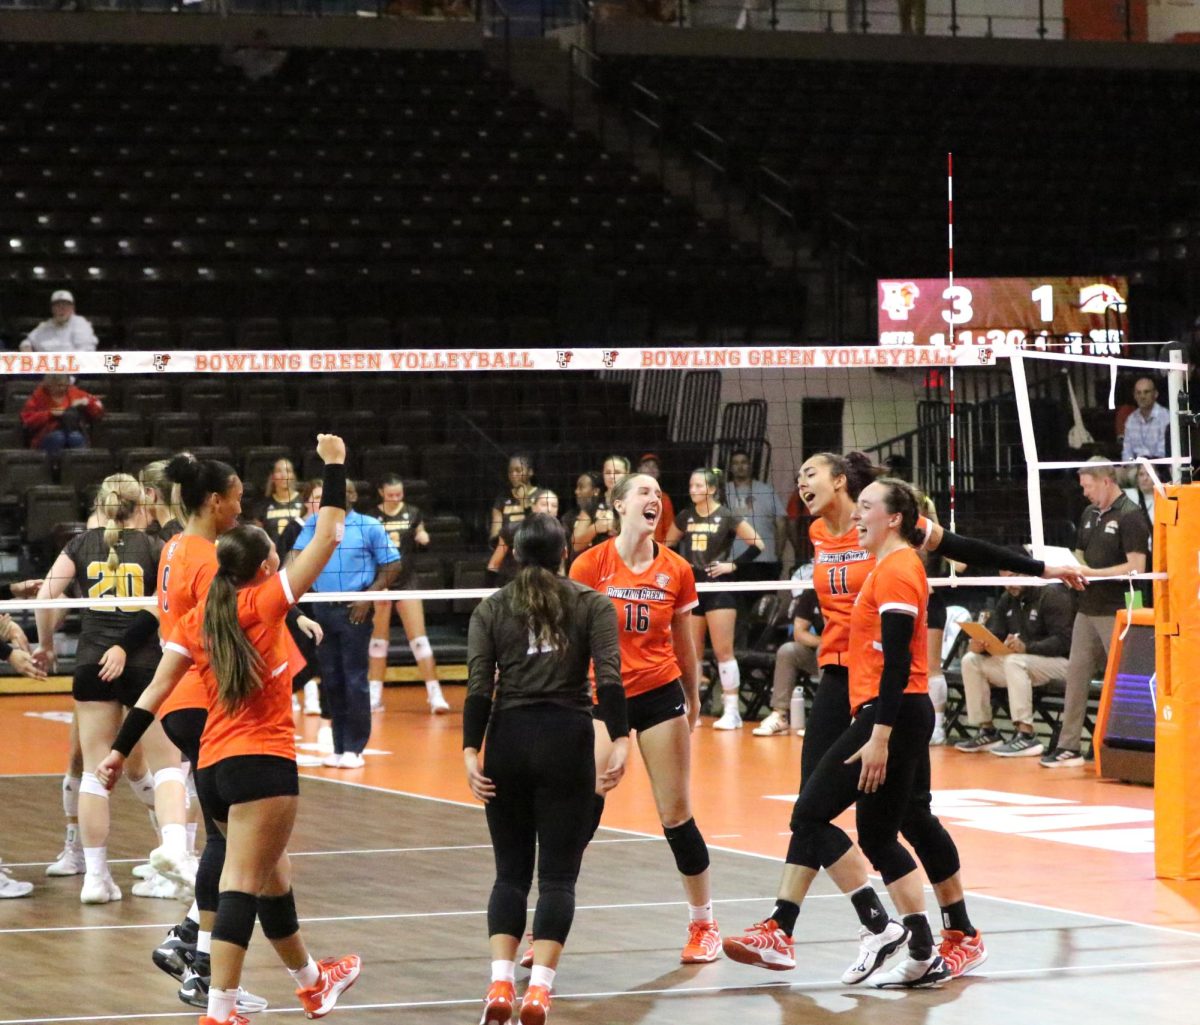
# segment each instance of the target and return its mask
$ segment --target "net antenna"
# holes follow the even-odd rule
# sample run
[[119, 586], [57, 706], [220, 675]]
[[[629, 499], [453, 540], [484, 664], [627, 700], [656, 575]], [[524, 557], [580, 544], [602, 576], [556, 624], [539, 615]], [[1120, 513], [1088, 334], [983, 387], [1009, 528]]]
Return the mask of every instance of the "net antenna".
[[[947, 152], [947, 236], [948, 287], [946, 294], [949, 305], [946, 313], [947, 325], [952, 351], [957, 348], [958, 338], [955, 328], [953, 297], [954, 293], [954, 227], [953, 204], [953, 153]], [[948, 438], [949, 474], [948, 490], [949, 496], [949, 528], [952, 533], [957, 530], [956, 517], [956, 394], [955, 369], [953, 361], [949, 369], [949, 415]], [[955, 565], [951, 561], [950, 572], [952, 577], [956, 575]]]

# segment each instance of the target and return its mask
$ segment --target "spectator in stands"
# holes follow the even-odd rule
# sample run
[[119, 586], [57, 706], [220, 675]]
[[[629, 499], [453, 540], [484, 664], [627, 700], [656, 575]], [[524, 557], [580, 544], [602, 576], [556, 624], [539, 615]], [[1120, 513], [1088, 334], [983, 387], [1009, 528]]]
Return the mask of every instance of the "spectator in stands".
[[[661, 504], [662, 510], [655, 531], [655, 540], [661, 544], [665, 542], [667, 533], [676, 515], [673, 503], [664, 489], [661, 493]], [[641, 455], [635, 472], [650, 476], [661, 484], [661, 460], [657, 454], [650, 452]]]
[[[1080, 485], [1089, 504], [1083, 512], [1076, 545], [1076, 559], [1087, 568], [1087, 577], [1112, 578], [1145, 571], [1150, 533], [1145, 516], [1120, 490], [1113, 465], [1101, 457], [1094, 457], [1079, 472]], [[1112, 630], [1117, 612], [1125, 607], [1126, 586], [1113, 583], [1091, 583], [1079, 599], [1072, 632], [1066, 679], [1066, 696], [1057, 747], [1042, 758], [1040, 764], [1049, 768], [1083, 765], [1080, 741], [1092, 677], [1106, 667]]]
[[222, 63], [240, 70], [249, 81], [257, 81], [274, 76], [280, 71], [287, 59], [288, 55], [286, 50], [271, 46], [266, 30], [260, 29], [253, 34], [250, 44], [236, 47], [229, 46], [222, 49], [220, 58]]
[[27, 400], [21, 413], [21, 419], [28, 436], [30, 447], [48, 452], [53, 459], [65, 448], [82, 448], [88, 446], [88, 430], [90, 423], [102, 417], [104, 409], [99, 398], [71, 384], [68, 375], [48, 374]]
[[520, 522], [527, 514], [534, 487], [533, 483], [534, 469], [530, 456], [524, 453], [513, 453], [508, 462], [507, 475], [509, 487], [508, 491], [499, 493], [493, 502], [489, 538], [494, 543], [498, 538], [503, 527]]
[[[779, 580], [782, 572], [782, 550], [786, 537], [786, 505], [771, 485], [753, 478], [751, 455], [743, 448], [731, 453], [726, 490], [727, 503], [733, 514], [750, 522], [762, 542], [762, 550], [753, 562], [741, 567], [737, 577], [742, 580]], [[739, 539], [734, 541], [731, 556], [735, 561], [748, 546]]]
[[19, 345], [20, 351], [49, 352], [96, 352], [98, 341], [89, 321], [75, 312], [74, 298], [71, 292], [57, 289], [51, 296], [51, 317], [37, 325]]
[[595, 543], [594, 521], [597, 507], [603, 491], [602, 475], [597, 471], [584, 471], [577, 479], [574, 492], [576, 504], [563, 518], [564, 526], [571, 541], [570, 560]]
[[275, 543], [278, 550], [287, 525], [304, 514], [304, 500], [297, 486], [297, 475], [291, 459], [283, 458], [276, 461], [264, 487], [264, 496], [267, 501], [264, 513], [264, 528]]
[[[350, 604], [330, 601], [315, 602], [313, 617], [323, 630], [324, 638], [318, 650], [322, 688], [332, 721], [333, 754], [323, 761], [327, 767], [358, 769], [365, 765], [362, 754], [372, 733], [368, 674], [370, 641], [373, 627], [373, 601], [368, 597]], [[312, 587], [313, 592], [375, 592], [390, 589], [400, 571], [401, 557], [379, 520], [353, 510], [358, 497], [353, 482], [347, 481], [347, 509], [343, 539]], [[288, 556], [291, 561], [313, 541], [317, 517], [308, 518]]]
[[[790, 721], [790, 701], [799, 673], [803, 672], [813, 679], [818, 675], [817, 653], [824, 624], [815, 590], [809, 587], [792, 600], [793, 639], [779, 647], [776, 653], [770, 714], [753, 731], [754, 736], [775, 736], [788, 734], [794, 725]], [[811, 578], [812, 568], [810, 564], [797, 570], [793, 577], [797, 579]], [[795, 724], [798, 730], [802, 724]]]
[[1156, 492], [1154, 481], [1146, 467], [1140, 465], [1136, 470], [1136, 486], [1123, 488], [1125, 496], [1134, 504], [1144, 512], [1152, 530], [1154, 519], [1154, 509]]
[[[1074, 593], [1065, 587], [1006, 586], [986, 624], [1011, 654], [990, 655], [979, 640], [971, 639], [961, 665], [969, 725], [978, 728], [974, 736], [955, 745], [957, 750], [967, 753], [986, 751], [1005, 757], [1031, 757], [1043, 754], [1043, 746], [1035, 737], [1033, 721], [1033, 687], [1066, 677], [1076, 605]], [[1007, 687], [1009, 713], [1016, 732], [1007, 742], [994, 727], [990, 687]], [[1011, 576], [1011, 571], [999, 570], [1001, 576]], [[1024, 548], [1013, 549], [1024, 556]]]
[[[1167, 433], [1170, 417], [1168, 409], [1157, 402], [1158, 390], [1154, 379], [1146, 375], [1136, 381], [1134, 387], [1134, 400], [1137, 408], [1125, 421], [1121, 460], [1126, 461], [1140, 457], [1159, 458], [1167, 455]], [[1133, 480], [1133, 474], [1127, 471], [1129, 481]]]
[[607, 540], [618, 532], [619, 526], [613, 511], [611, 495], [618, 481], [624, 476], [630, 473], [631, 465], [628, 457], [612, 454], [605, 458], [602, 464], [601, 474], [604, 487], [604, 494], [598, 504], [595, 517], [594, 542], [599, 543]]

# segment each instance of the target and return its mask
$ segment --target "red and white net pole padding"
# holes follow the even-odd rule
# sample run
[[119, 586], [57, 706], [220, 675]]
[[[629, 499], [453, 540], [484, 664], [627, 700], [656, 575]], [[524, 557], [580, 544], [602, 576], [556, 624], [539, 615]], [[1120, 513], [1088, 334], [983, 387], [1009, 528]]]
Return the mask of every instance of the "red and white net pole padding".
[[[956, 529], [956, 394], [954, 361], [949, 366], [949, 421], [948, 444], [949, 478], [949, 528], [953, 533]], [[954, 296], [954, 261], [953, 172], [953, 156], [951, 151], [947, 156], [947, 220], [948, 298]], [[948, 323], [947, 327], [951, 353], [957, 352], [958, 346], [953, 304], [947, 314]], [[955, 572], [951, 562], [951, 575]]]

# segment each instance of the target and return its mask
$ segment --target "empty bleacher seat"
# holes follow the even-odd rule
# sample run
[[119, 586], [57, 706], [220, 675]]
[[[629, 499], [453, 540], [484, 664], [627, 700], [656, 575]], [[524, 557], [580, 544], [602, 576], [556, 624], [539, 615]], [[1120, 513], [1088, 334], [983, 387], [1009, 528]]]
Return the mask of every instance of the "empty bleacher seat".
[[83, 493], [99, 484], [116, 470], [116, 462], [112, 454], [105, 448], [64, 449], [60, 457], [59, 483]]
[[70, 486], [47, 484], [30, 486], [25, 493], [25, 539], [30, 544], [42, 544], [52, 537], [56, 526], [61, 523], [78, 520], [80, 513], [79, 498], [75, 488]]

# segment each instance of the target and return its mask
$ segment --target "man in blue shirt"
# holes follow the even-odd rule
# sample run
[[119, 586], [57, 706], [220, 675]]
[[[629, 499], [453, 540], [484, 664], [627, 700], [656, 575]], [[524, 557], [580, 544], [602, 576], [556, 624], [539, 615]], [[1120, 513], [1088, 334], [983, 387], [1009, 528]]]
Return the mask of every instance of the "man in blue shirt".
[[[367, 599], [349, 604], [342, 602], [315, 602], [313, 617], [324, 630], [324, 638], [317, 650], [325, 699], [332, 722], [334, 754], [325, 760], [326, 767], [361, 768], [364, 763], [362, 753], [370, 739], [371, 721], [368, 670], [373, 608], [372, 600]], [[316, 592], [386, 591], [400, 573], [401, 555], [378, 520], [352, 510], [358, 494], [352, 482], [347, 482], [348, 511], [342, 541], [311, 589]], [[309, 516], [288, 557], [289, 561], [313, 540], [316, 516]]]

